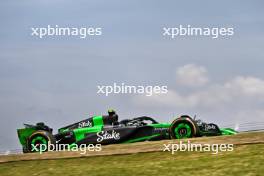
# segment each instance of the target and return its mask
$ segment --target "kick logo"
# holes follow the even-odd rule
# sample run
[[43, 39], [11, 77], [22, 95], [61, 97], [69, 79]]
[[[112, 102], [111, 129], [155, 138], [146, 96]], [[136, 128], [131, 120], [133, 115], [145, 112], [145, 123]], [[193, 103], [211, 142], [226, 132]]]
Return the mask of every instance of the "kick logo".
[[120, 138], [120, 133], [116, 132], [113, 130], [112, 129], [111, 133], [109, 133], [106, 131], [102, 131], [97, 133], [98, 139], [97, 137], [97, 142], [102, 142], [104, 140], [112, 139], [119, 140]]

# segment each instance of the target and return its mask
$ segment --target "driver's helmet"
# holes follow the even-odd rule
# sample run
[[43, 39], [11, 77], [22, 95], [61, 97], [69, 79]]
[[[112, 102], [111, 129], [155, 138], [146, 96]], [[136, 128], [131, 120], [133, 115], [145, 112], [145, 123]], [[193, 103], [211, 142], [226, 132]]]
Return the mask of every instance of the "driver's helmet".
[[115, 110], [113, 109], [108, 109], [108, 112], [109, 116], [112, 116], [116, 114]]
[[115, 111], [116, 110], [110, 109], [108, 111], [108, 118], [110, 119], [111, 123], [115, 124], [118, 123], [118, 116]]

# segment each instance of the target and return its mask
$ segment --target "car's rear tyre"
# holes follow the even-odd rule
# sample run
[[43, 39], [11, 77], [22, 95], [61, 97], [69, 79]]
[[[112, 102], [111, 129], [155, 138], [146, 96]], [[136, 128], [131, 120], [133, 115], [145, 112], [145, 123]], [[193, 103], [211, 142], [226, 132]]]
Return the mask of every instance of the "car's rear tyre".
[[30, 152], [43, 152], [48, 151], [48, 150], [50, 146], [48, 145], [55, 145], [55, 139], [53, 135], [49, 132], [41, 130], [39, 130], [35, 132], [28, 138], [27, 151]]
[[177, 139], [188, 138], [195, 137], [197, 133], [197, 128], [194, 121], [191, 118], [187, 117], [181, 117], [177, 119], [176, 119], [173, 121], [169, 130], [170, 134], [170, 137], [173, 139]]

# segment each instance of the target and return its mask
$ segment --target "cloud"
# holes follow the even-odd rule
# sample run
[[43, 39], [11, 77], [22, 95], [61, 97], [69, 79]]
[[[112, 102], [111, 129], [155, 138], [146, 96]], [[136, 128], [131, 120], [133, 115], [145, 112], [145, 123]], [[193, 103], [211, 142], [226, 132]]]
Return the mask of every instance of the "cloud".
[[185, 95], [187, 96], [182, 95], [176, 91], [174, 90], [169, 90], [167, 94], [152, 94], [154, 95], [150, 97], [142, 96], [141, 95], [136, 97], [136, 99], [139, 99], [139, 101], [136, 101], [146, 106], [159, 106], [176, 107], [187, 107], [185, 106], [191, 107], [195, 106], [198, 102], [197, 103], [197, 98], [191, 95]]
[[205, 67], [194, 65], [196, 64], [188, 64], [178, 68], [176, 71], [176, 75], [177, 83], [181, 85], [190, 86], [201, 86], [206, 84], [209, 80], [207, 75], [207, 71]]
[[[222, 83], [214, 83], [208, 84], [201, 89], [196, 86], [196, 89], [181, 91], [183, 87], [189, 86], [189, 84], [182, 85], [174, 89], [169, 89], [168, 94], [154, 94], [152, 97], [140, 96], [135, 97], [134, 102], [140, 103], [141, 106], [146, 107], [155, 107], [156, 109], [163, 108], [175, 109], [181, 112], [195, 112], [209, 115], [218, 120], [219, 118], [226, 121], [231, 121], [235, 123], [238, 119], [241, 123], [249, 120], [247, 119], [255, 120], [260, 119], [264, 120], [263, 112], [264, 94], [264, 81], [263, 79], [251, 76], [237, 76], [233, 78]], [[182, 67], [176, 71], [189, 70], [185, 68], [194, 68], [193, 65], [186, 65]], [[199, 70], [207, 71], [204, 67], [196, 66], [194, 67], [199, 68], [203, 68]], [[249, 115], [254, 113], [254, 118]]]
[[146, 101], [148, 105], [157, 104], [157, 105], [177, 107], [188, 108], [198, 107], [199, 108], [203, 107], [210, 108], [219, 107], [219, 106], [231, 104], [237, 101], [240, 103], [244, 103], [248, 104], [252, 102], [262, 102], [264, 99], [264, 80], [259, 78], [238, 76], [233, 79], [222, 84], [213, 84], [209, 85], [201, 90], [195, 90], [191, 92], [183, 93], [175, 89], [170, 89], [167, 94], [155, 94], [151, 97], [147, 98], [144, 96], [140, 97], [141, 101]]
[[226, 83], [224, 87], [235, 93], [244, 95], [245, 96], [264, 96], [264, 80], [254, 77], [246, 77], [238, 76], [231, 81]]
[[196, 91], [189, 93], [185, 94], [180, 92], [181, 91], [173, 90], [169, 90], [167, 94], [155, 94], [151, 97], [141, 96], [136, 97], [139, 98], [142, 103], [142, 105], [149, 106], [165, 106], [179, 108], [209, 108], [220, 105], [220, 104], [224, 103], [228, 103], [231, 101], [231, 97], [226, 89], [222, 86], [213, 86], [209, 88], [201, 91]]

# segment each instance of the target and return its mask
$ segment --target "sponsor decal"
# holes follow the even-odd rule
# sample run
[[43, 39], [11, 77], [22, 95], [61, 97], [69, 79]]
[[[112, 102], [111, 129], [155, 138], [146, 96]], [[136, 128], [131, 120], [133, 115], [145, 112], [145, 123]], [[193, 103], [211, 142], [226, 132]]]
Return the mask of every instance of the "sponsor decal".
[[154, 128], [153, 131], [155, 133], [161, 133], [167, 131], [169, 129], [163, 128]]
[[111, 139], [118, 140], [120, 139], [120, 133], [117, 132], [113, 130], [110, 132], [106, 131], [102, 131], [97, 133], [98, 139], [97, 137], [97, 142], [103, 142], [101, 141]]
[[88, 127], [92, 127], [92, 123], [89, 121], [84, 122], [86, 121], [82, 122], [81, 121], [78, 125], [78, 128]]
[[205, 126], [205, 130], [211, 130], [211, 129], [215, 130], [216, 129], [215, 125], [210, 124], [212, 125], [208, 124], [206, 125]]

